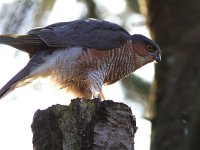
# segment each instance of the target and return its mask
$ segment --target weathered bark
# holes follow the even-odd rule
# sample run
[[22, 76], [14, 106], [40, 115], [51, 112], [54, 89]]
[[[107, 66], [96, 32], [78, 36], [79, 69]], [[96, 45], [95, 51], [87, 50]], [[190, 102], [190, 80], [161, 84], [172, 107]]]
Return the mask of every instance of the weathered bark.
[[117, 149], [122, 150], [134, 150], [134, 135], [136, 131], [136, 124], [135, 119], [129, 107], [122, 103], [115, 103], [109, 100], [107, 101], [100, 101], [99, 99], [87, 100], [78, 98], [73, 100], [69, 106], [65, 106], [57, 104], [44, 110], [39, 110], [35, 113], [32, 125], [33, 137], [33, 144], [34, 150], [86, 150], [113, 150]]
[[[192, 1], [182, 0], [145, 0], [147, 5], [147, 12], [148, 24], [150, 28], [152, 36], [162, 49], [162, 62], [156, 66], [156, 75], [157, 91], [155, 95], [156, 98], [155, 103], [155, 117], [152, 121], [152, 135], [151, 150], [180, 150], [187, 149], [187, 145], [190, 140], [188, 140], [188, 135], [194, 136], [194, 126], [199, 127], [200, 122], [194, 120], [199, 120], [198, 115], [194, 114], [199, 112], [195, 107], [198, 103], [199, 99], [200, 87], [200, 54], [199, 50], [200, 44], [199, 40], [200, 38], [200, 19], [200, 1], [190, 0]], [[200, 149], [198, 147], [194, 148], [192, 149]], [[191, 118], [187, 119], [189, 115]]]
[[194, 109], [191, 117], [188, 117], [188, 119], [190, 119], [187, 130], [186, 130], [188, 133], [187, 141], [186, 146], [187, 147], [183, 150], [195, 150], [200, 149], [200, 121], [199, 117], [200, 111], [200, 94], [199, 92], [199, 97], [195, 104], [194, 104], [195, 106], [193, 107]]

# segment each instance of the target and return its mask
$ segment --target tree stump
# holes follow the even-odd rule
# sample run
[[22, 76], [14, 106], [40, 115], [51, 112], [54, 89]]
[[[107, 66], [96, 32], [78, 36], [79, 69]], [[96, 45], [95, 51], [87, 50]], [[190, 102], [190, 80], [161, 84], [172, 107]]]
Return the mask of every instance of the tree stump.
[[134, 135], [136, 131], [136, 123], [135, 118], [132, 114], [131, 109], [126, 105], [122, 103], [116, 103], [110, 100], [102, 101], [98, 99], [89, 100], [79, 98], [72, 100], [70, 106], [65, 106], [57, 104], [50, 107], [45, 110], [37, 110], [34, 116], [32, 125], [33, 139], [33, 146], [34, 150], [134, 150]]

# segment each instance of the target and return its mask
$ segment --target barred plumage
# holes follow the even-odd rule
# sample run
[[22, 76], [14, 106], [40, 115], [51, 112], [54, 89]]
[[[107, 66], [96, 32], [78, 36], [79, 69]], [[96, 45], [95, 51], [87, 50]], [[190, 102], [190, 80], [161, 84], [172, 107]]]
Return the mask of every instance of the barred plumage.
[[60, 88], [64, 88], [68, 91], [74, 93], [77, 97], [91, 98], [92, 96], [97, 97], [99, 93], [103, 99], [104, 97], [102, 93], [102, 85], [111, 84], [125, 77], [144, 65], [154, 60], [159, 61], [161, 56], [160, 48], [151, 40], [144, 36], [135, 34], [136, 35], [131, 35], [121, 27], [115, 24], [109, 22], [97, 20], [79, 20], [71, 22], [60, 23], [29, 31], [27, 35], [20, 36], [4, 35], [0, 36], [0, 43], [4, 43], [20, 49], [20, 50], [25, 51], [29, 54], [31, 58], [28, 64], [0, 90], [0, 98], [6, 95], [10, 91], [11, 91], [16, 87], [23, 85], [40, 76], [43, 77], [50, 77]]

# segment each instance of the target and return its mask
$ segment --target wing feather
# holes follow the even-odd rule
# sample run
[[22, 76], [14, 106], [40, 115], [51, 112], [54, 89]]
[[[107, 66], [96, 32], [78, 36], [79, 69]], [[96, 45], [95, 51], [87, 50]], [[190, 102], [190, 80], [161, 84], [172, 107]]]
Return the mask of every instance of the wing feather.
[[110, 49], [117, 48], [125, 44], [130, 38], [130, 34], [124, 29], [120, 26], [116, 24], [105, 21], [97, 20], [75, 20], [77, 21], [67, 22], [58, 23], [42, 28], [34, 29], [28, 32], [29, 35], [35, 35], [41, 38], [41, 40], [45, 43], [50, 47], [77, 47], [92, 48], [102, 50], [106, 50]]
[[10, 34], [6, 34], [4, 35], [0, 35], [0, 45], [1, 43], [4, 44], [9, 45], [18, 49], [25, 52], [29, 53], [31, 55], [35, 53], [37, 49], [46, 49], [44, 48], [48, 49], [47, 45], [37, 36], [35, 35], [22, 35]]
[[99, 50], [107, 50], [120, 47], [126, 43], [131, 37], [129, 33], [124, 29], [120, 26], [116, 24], [110, 22], [98, 20], [77, 20], [75, 21], [67, 22], [63, 22], [50, 25], [43, 28], [37, 28], [30, 31], [25, 35], [0, 35], [0, 43], [6, 44], [14, 47], [18, 49], [29, 53], [31, 56], [35, 54], [37, 50], [55, 50], [60, 48], [79, 47], [87, 48], [91, 48]]

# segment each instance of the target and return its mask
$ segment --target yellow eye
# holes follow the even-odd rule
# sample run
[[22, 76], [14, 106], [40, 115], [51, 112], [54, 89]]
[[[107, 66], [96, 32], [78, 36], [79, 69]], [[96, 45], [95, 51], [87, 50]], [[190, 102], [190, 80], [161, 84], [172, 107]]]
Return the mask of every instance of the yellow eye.
[[152, 52], [155, 51], [154, 46], [152, 45], [147, 45], [146, 47], [148, 51]]

